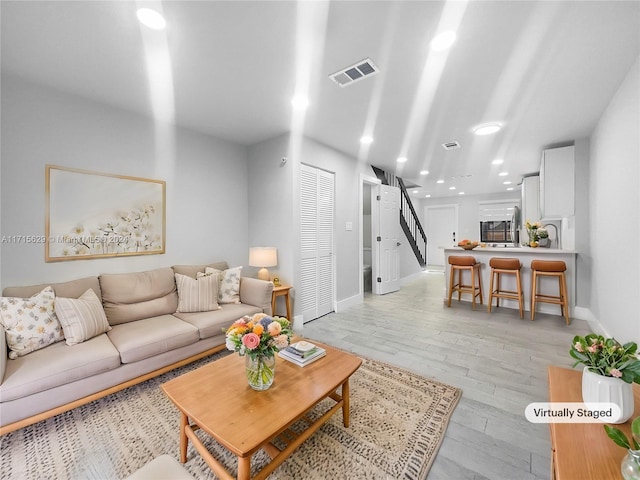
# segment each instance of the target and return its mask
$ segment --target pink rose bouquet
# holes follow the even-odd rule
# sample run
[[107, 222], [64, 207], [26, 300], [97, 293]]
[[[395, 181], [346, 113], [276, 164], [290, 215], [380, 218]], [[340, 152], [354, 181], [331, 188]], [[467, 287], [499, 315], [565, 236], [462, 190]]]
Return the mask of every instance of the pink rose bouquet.
[[272, 357], [278, 351], [289, 346], [292, 333], [291, 326], [288, 319], [277, 316], [271, 317], [263, 313], [259, 313], [252, 316], [244, 316], [232, 324], [226, 331], [226, 346], [229, 350], [238, 352], [241, 355], [247, 355], [254, 359], [261, 356]]

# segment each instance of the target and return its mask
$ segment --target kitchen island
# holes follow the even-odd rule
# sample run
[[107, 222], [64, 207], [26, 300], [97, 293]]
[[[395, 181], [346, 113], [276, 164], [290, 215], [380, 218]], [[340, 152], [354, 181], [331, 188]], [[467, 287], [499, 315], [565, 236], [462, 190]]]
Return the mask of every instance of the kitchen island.
[[[485, 247], [479, 246], [472, 250], [465, 250], [460, 247], [443, 247], [445, 259], [445, 283], [444, 300], [448, 298], [449, 277], [450, 269], [448, 258], [452, 255], [467, 255], [475, 257], [477, 262], [482, 264], [480, 270], [481, 274], [484, 308], [488, 305], [491, 268], [489, 266], [490, 259], [494, 257], [519, 259], [522, 265], [521, 274], [521, 279], [524, 296], [524, 311], [530, 311], [531, 288], [531, 272], [530, 265], [532, 260], [560, 260], [565, 262], [567, 269], [565, 273], [567, 286], [569, 309], [569, 316], [573, 319], [575, 304], [576, 267], [577, 251], [571, 250], [537, 247]], [[540, 292], [553, 295], [558, 295], [558, 281], [554, 278], [538, 278], [538, 288]], [[561, 316], [562, 314], [560, 306], [544, 303], [536, 303], [536, 313], [546, 313]], [[516, 284], [514, 275], [501, 275], [501, 289], [515, 291]], [[518, 309], [518, 301], [500, 298], [500, 308], [504, 307]], [[470, 295], [463, 295], [462, 299], [470, 302]], [[495, 298], [491, 311], [495, 311]], [[530, 314], [526, 313], [525, 318], [530, 318]], [[470, 282], [467, 276], [464, 283]]]

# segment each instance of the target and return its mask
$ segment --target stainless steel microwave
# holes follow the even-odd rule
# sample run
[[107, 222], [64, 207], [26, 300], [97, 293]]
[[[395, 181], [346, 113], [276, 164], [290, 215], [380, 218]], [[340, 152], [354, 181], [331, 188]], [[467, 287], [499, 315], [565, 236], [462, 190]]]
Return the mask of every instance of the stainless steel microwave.
[[480, 221], [480, 243], [487, 243], [514, 244], [516, 240], [513, 237], [512, 221], [508, 220], [496, 220], [492, 221]]

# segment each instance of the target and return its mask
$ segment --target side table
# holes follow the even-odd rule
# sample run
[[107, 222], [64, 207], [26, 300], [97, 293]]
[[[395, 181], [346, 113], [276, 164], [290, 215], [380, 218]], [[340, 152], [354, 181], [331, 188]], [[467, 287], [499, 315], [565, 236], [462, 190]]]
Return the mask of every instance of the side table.
[[290, 297], [289, 293], [292, 286], [290, 285], [281, 285], [279, 286], [274, 286], [272, 294], [272, 315], [276, 315], [276, 300], [278, 296], [283, 296], [285, 301], [286, 307], [286, 318], [293, 324], [293, 319], [291, 313], [291, 308]]
[[[602, 423], [550, 423], [552, 452], [551, 479], [556, 480], [572, 480], [576, 479], [587, 480], [621, 479], [621, 461], [627, 453], [625, 449], [617, 445], [607, 436]], [[582, 402], [581, 385], [583, 372], [560, 367], [548, 366], [549, 388], [549, 398], [551, 402]], [[640, 385], [633, 385], [635, 407], [634, 414], [626, 423], [614, 425], [626, 434], [627, 438], [631, 438], [631, 422], [640, 412]]]

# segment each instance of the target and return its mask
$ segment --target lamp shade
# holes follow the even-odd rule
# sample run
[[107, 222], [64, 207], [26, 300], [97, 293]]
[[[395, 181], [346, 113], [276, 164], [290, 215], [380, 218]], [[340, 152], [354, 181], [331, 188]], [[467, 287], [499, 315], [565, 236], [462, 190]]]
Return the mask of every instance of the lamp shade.
[[277, 249], [274, 247], [251, 247], [249, 255], [249, 266], [261, 267], [258, 273], [258, 278], [267, 281], [271, 278], [266, 267], [277, 266]]
[[249, 255], [249, 265], [256, 267], [271, 267], [277, 265], [277, 249], [274, 247], [251, 247]]

